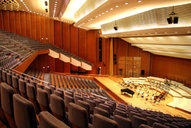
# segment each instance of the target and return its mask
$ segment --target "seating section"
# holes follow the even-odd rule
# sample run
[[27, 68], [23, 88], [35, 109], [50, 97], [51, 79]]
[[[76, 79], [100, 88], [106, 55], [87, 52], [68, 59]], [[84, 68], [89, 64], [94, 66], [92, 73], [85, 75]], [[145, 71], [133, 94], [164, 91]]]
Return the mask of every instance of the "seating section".
[[78, 61], [81, 62], [82, 62], [88, 65], [91, 65], [91, 63], [83, 59], [68, 52], [63, 50], [63, 49], [56, 47], [50, 44], [43, 44], [29, 38], [20, 36], [21, 35], [15, 35], [15, 34], [4, 31], [0, 31], [0, 47], [8, 49], [8, 50], [13, 52], [17, 54], [22, 60], [23, 62], [26, 59], [36, 51], [41, 50], [47, 50], [51, 49], [53, 51], [57, 53], [60, 53], [71, 58], [73, 58]]
[[[79, 92], [77, 91], [60, 89], [50, 85], [48, 86], [33, 84], [34, 80], [20, 76], [17, 74], [8, 70], [7, 69], [5, 75], [13, 74], [11, 76], [16, 76], [23, 80], [26, 85], [26, 95], [21, 95], [21, 90], [16, 90], [17, 88], [13, 89], [13, 83], [8, 85], [7, 80], [1, 78], [1, 82], [0, 86], [1, 90], [1, 106], [6, 119], [8, 122], [7, 126], [14, 127], [24, 127], [28, 128], [33, 127], [38, 127], [43, 128], [47, 127], [54, 128], [61, 127], [66, 128], [64, 127], [91, 128], [113, 128], [152, 128], [150, 127], [156, 128], [160, 127], [169, 128], [177, 128], [175, 127], [187, 128], [191, 127], [191, 120], [186, 119], [182, 117], [178, 117], [167, 114], [160, 112], [148, 110], [144, 110], [140, 108], [120, 103], [102, 96], [96, 95], [92, 93]], [[40, 114], [37, 112], [33, 101], [36, 101], [37, 106], [40, 112]], [[39, 116], [39, 123], [37, 122], [35, 114]], [[2, 77], [2, 71], [6, 71], [3, 68], [0, 73]], [[46, 102], [42, 102], [42, 99], [46, 99]], [[25, 120], [25, 122], [22, 121]]]

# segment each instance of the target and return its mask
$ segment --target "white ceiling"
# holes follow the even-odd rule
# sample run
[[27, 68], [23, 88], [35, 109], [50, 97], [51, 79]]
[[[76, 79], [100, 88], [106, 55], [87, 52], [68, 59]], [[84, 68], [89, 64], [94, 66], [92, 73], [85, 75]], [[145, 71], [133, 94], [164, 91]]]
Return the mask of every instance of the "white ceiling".
[[[146, 51], [156, 54], [171, 56], [190, 59], [191, 40], [189, 35], [191, 35], [191, 0], [142, 0], [139, 2], [140, 0], [0, 0], [0, 10], [17, 10], [24, 11], [41, 15], [56, 19], [65, 22], [72, 24], [77, 27], [87, 29], [87, 30], [94, 29], [102, 29], [102, 33], [101, 36], [108, 37], [119, 37], [135, 46], [139, 47]], [[167, 24], [166, 18], [170, 15], [168, 15], [172, 10], [172, 6], [175, 6], [175, 11], [179, 19], [179, 24]], [[118, 31], [114, 31], [113, 26], [114, 28], [115, 20], [118, 27]], [[45, 4], [45, 1], [49, 2], [47, 7]], [[48, 13], [44, 10], [48, 8]]]

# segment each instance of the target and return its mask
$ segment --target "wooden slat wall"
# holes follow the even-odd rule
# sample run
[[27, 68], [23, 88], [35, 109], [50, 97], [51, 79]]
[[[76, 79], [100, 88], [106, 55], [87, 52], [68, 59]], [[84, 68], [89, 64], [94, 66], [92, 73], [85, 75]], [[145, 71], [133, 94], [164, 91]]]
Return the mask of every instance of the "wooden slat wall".
[[151, 58], [151, 75], [159, 77], [166, 78], [177, 81], [183, 83], [187, 86], [191, 88], [191, 60], [187, 59], [183, 59], [170, 57], [156, 55], [152, 55]]
[[[5, 11], [1, 11], [0, 29], [6, 28], [6, 29], [16, 33], [20, 35], [29, 37], [42, 43], [49, 43], [65, 50], [90, 62], [93, 64], [93, 70], [88, 73], [97, 73], [97, 69], [100, 65], [102, 68], [102, 74], [108, 74], [109, 72], [109, 39], [104, 39], [103, 37], [103, 60], [102, 62], [98, 62], [99, 57], [98, 46], [98, 41], [99, 35], [97, 30], [88, 31], [78, 28], [77, 28], [70, 24], [65, 23], [44, 17], [34, 14], [25, 12], [9, 11], [11, 12]], [[46, 61], [51, 62], [51, 64], [53, 71], [67, 72], [68, 73], [72, 70], [82, 70], [83, 72], [83, 69], [73, 66], [68, 63], [65, 63], [57, 59], [49, 58], [44, 57], [46, 58], [40, 58], [44, 60], [45, 61], [39, 61], [39, 63]], [[4, 26], [4, 24], [5, 20], [6, 22]], [[6, 19], [4, 18], [2, 17], [6, 17]]]
[[9, 17], [10, 27], [10, 32], [16, 33], [14, 32], [16, 32], [15, 23], [15, 12], [10, 11], [9, 13]]

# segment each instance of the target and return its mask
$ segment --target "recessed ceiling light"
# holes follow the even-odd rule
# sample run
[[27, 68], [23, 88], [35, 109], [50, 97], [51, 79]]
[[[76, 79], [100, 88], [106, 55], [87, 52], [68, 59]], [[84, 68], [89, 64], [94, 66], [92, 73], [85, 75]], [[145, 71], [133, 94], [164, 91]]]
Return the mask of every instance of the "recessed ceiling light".
[[104, 12], [101, 14], [106, 14]]
[[142, 2], [142, 0], [138, 0], [138, 3]]
[[187, 31], [187, 33], [191, 33], [191, 31]]
[[126, 5], [128, 5], [127, 1], [125, 4]]
[[113, 10], [113, 8], [110, 8], [110, 10]]
[[117, 5], [114, 7], [118, 8], [120, 6]]
[[98, 15], [101, 16], [101, 14]]
[[108, 12], [108, 10], [105, 11]]

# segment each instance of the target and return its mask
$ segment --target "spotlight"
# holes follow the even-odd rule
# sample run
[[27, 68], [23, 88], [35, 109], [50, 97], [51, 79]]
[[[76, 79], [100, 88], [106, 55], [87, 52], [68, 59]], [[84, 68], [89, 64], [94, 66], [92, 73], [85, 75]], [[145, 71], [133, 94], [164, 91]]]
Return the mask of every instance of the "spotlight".
[[115, 20], [115, 24], [114, 27], [113, 27], [116, 32], [118, 29], [118, 27]]
[[48, 9], [45, 9], [45, 12], [48, 13]]
[[168, 17], [167, 20], [168, 24], [173, 24], [171, 23], [178, 24], [178, 21], [179, 17], [177, 17], [175, 12], [174, 11], [174, 5], [172, 11], [169, 15], [169, 19]]
[[168, 18], [167, 19], [168, 24], [172, 24], [172, 17], [170, 17]]
[[46, 0], [45, 2], [45, 6], [48, 6], [48, 2]]
[[118, 29], [118, 28], [119, 27], [115, 26], [113, 27], [116, 32]]
[[179, 17], [174, 17], [174, 24], [178, 24], [178, 21]]

